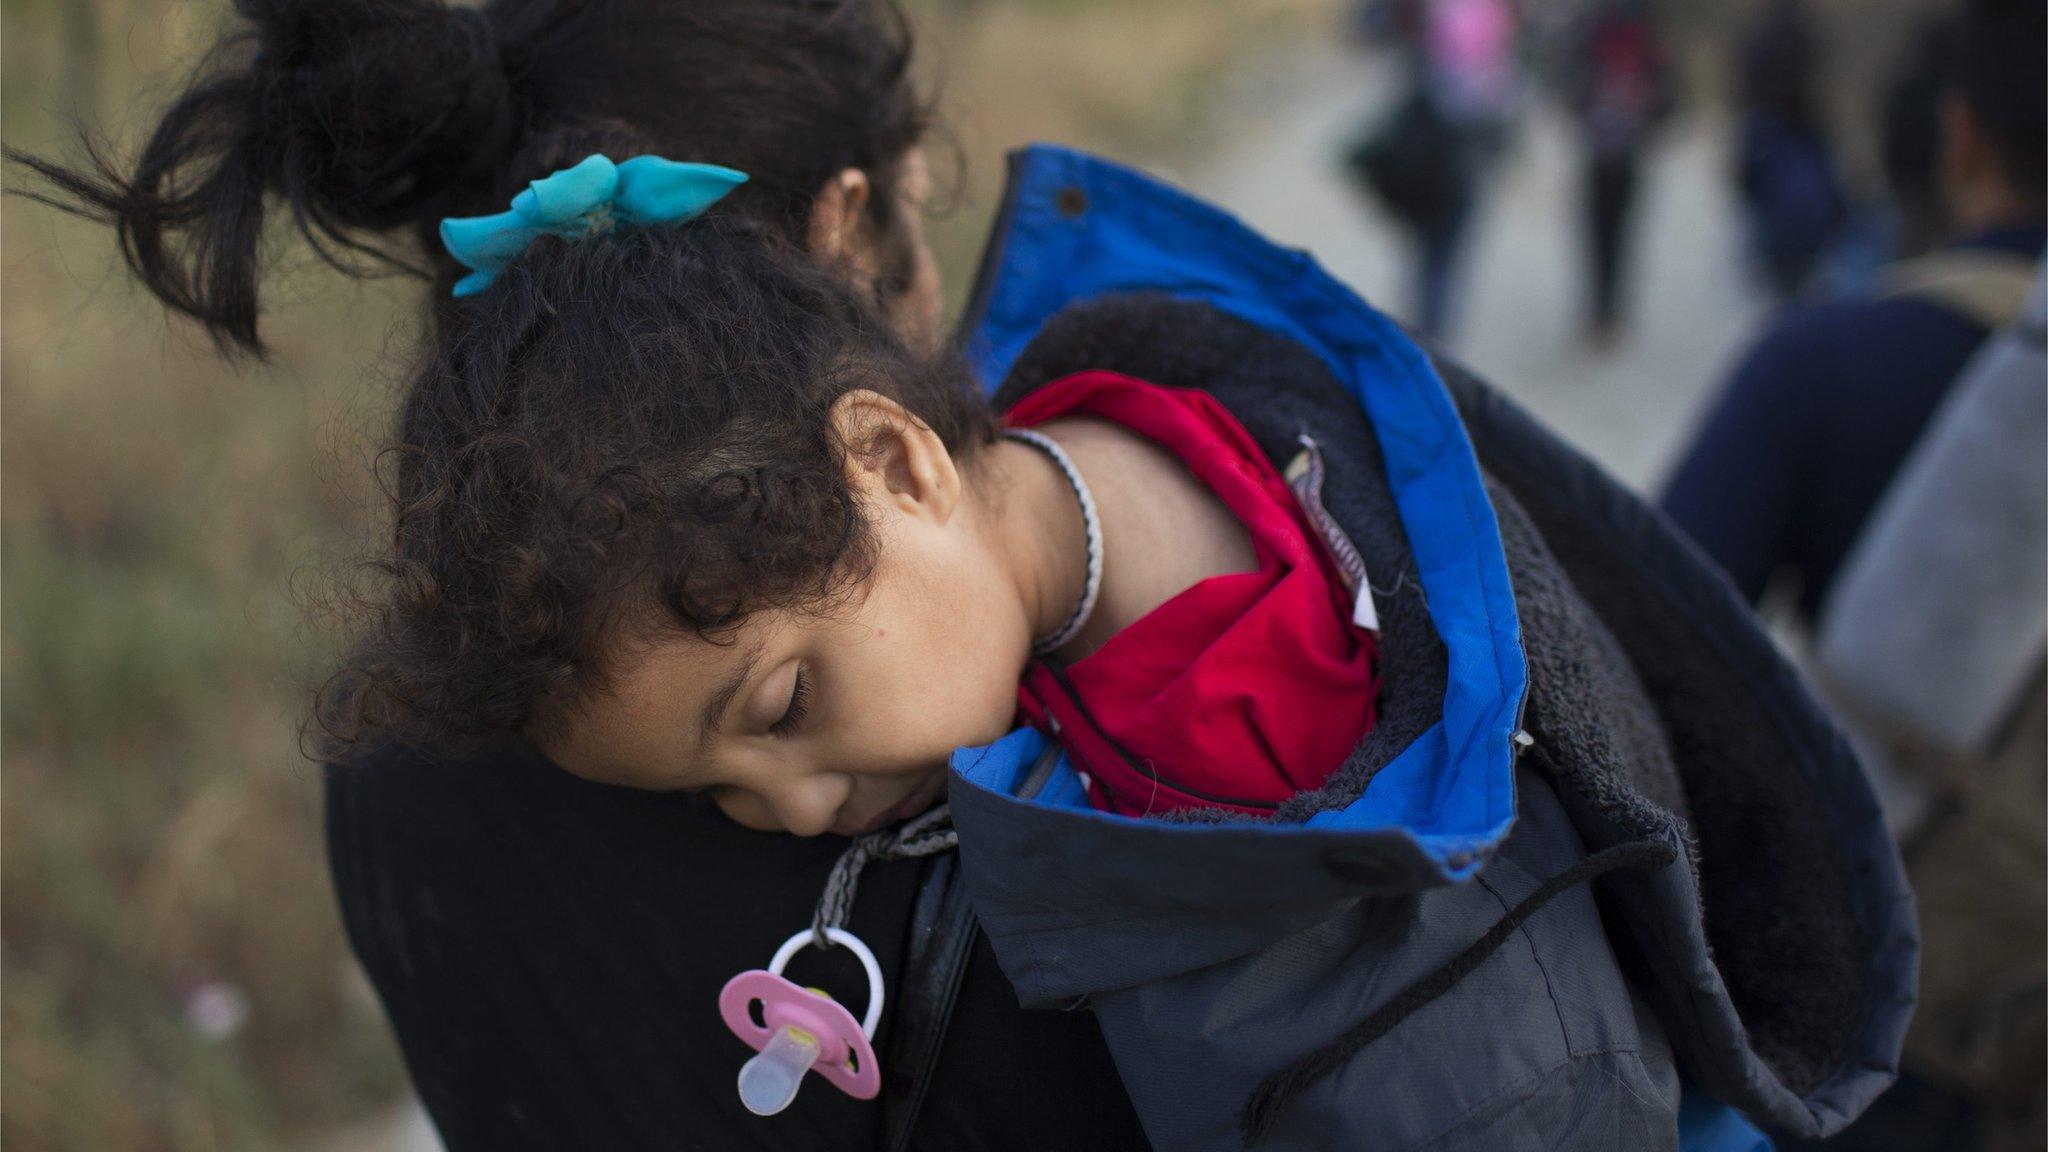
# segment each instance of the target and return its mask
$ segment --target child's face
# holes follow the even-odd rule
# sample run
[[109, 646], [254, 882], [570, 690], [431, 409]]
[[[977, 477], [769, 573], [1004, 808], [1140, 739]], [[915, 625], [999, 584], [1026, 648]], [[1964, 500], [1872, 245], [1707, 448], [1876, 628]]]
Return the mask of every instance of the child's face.
[[877, 567], [855, 601], [823, 617], [782, 611], [755, 613], [724, 646], [673, 631], [615, 656], [608, 690], [585, 700], [544, 749], [565, 770], [596, 781], [657, 790], [706, 790], [727, 815], [750, 828], [799, 834], [860, 834], [915, 814], [934, 801], [945, 786], [948, 756], [956, 747], [994, 741], [1012, 727], [1017, 682], [1029, 656], [1030, 625], [999, 550], [990, 546], [946, 461], [939, 460], [940, 482], [907, 493], [871, 476], [868, 504], [880, 546]]

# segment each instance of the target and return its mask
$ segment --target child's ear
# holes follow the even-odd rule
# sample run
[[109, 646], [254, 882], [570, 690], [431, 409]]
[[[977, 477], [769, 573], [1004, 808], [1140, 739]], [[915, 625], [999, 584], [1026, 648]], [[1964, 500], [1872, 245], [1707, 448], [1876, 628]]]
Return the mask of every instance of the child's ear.
[[862, 169], [848, 167], [831, 176], [819, 190], [814, 200], [807, 225], [806, 244], [813, 257], [821, 264], [828, 266], [843, 261], [858, 262], [864, 251], [862, 224], [871, 194], [871, 185], [867, 175]]
[[929, 426], [894, 400], [866, 388], [848, 392], [834, 402], [829, 417], [839, 438], [848, 448], [847, 468], [850, 484], [865, 498], [893, 508], [907, 516], [945, 524], [959, 505], [963, 492], [961, 475], [946, 446]]

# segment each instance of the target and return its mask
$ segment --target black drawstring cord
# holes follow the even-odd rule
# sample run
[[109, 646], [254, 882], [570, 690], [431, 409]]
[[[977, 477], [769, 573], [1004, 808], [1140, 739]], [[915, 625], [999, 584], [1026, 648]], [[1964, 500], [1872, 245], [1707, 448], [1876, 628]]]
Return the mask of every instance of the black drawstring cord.
[[1676, 860], [1676, 849], [1667, 841], [1646, 839], [1611, 847], [1592, 854], [1542, 884], [1470, 946], [1443, 966], [1407, 987], [1358, 1024], [1330, 1042], [1262, 1080], [1240, 1112], [1239, 1127], [1248, 1147], [1258, 1145], [1269, 1135], [1281, 1112], [1299, 1095], [1344, 1064], [1350, 1058], [1454, 986], [1500, 948], [1522, 923], [1556, 895], [1608, 872], [1625, 868], [1661, 868]]

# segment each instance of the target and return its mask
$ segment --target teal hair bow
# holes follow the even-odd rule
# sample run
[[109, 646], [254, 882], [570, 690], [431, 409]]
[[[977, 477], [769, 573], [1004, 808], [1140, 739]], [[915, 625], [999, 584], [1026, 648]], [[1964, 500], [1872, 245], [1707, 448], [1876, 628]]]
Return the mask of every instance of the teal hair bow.
[[454, 297], [469, 297], [488, 289], [501, 271], [543, 233], [572, 238], [601, 234], [617, 227], [673, 226], [691, 221], [749, 178], [746, 174], [721, 166], [673, 161], [643, 154], [616, 164], [602, 154], [596, 154], [535, 182], [513, 199], [508, 211], [487, 216], [443, 219], [440, 225], [441, 240], [453, 258], [472, 271], [453, 286]]

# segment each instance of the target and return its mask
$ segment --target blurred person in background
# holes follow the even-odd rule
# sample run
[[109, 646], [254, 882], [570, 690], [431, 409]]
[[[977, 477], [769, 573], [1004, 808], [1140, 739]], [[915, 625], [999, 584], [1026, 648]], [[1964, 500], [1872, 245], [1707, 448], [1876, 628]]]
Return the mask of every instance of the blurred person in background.
[[1455, 265], [1477, 190], [1471, 155], [1425, 84], [1413, 84], [1390, 113], [1379, 119], [1348, 149], [1343, 162], [1353, 184], [1383, 207], [1405, 232], [1416, 250], [1414, 292], [1409, 316], [1413, 325], [1425, 335], [1441, 336], [1449, 324]]
[[1376, 197], [1411, 233], [1418, 249], [1412, 319], [1420, 332], [1441, 339], [1455, 321], [1460, 266], [1476, 205], [1510, 135], [1520, 98], [1516, 13], [1507, 0], [1433, 0], [1414, 15], [1413, 37], [1408, 43], [1412, 72], [1408, 90], [1391, 115], [1373, 126], [1347, 156], [1354, 180]]
[[1347, 12], [1347, 30], [1353, 42], [1362, 47], [1383, 47], [1409, 51], [1418, 41], [1424, 0], [1354, 0]]
[[[1891, 267], [1880, 297], [1797, 308], [1778, 319], [1737, 370], [1669, 485], [1663, 507], [1723, 568], [1752, 603], [1784, 587], [1797, 623], [1821, 626], [1817, 673], [1906, 782], [1891, 797], [1926, 929], [1923, 1006], [1908, 1037], [1906, 1075], [1828, 1150], [2041, 1148], [2047, 968], [2042, 911], [2044, 756], [2037, 632], [2041, 557], [2033, 537], [2041, 510], [2040, 324], [2020, 316], [2043, 252], [2048, 201], [2048, 25], [2042, 0], [1972, 0], [1953, 29], [1939, 104], [1938, 187], [1956, 238], [1944, 249]], [[1964, 372], [1991, 333], [2006, 327], [2023, 354]], [[1889, 672], [1918, 684], [1890, 706], [1872, 707], [1873, 678]], [[1894, 650], [1938, 619], [1926, 656], [1899, 657]], [[1939, 513], [1925, 491], [1974, 492]], [[1932, 549], [1888, 546], [1917, 533], [1941, 535]], [[1902, 702], [1929, 707], [1935, 723], [1916, 725]], [[1880, 640], [1892, 645], [1891, 657], [1852, 656]], [[2011, 480], [1969, 482], [1972, 471]]]
[[1879, 1101], [1856, 1137], [1888, 1149], [1915, 1132], [1925, 1148], [2041, 1149], [2048, 1140], [2041, 1088], [2048, 1071], [2048, 687], [2048, 315], [2048, 279], [2039, 279], [2026, 311], [1973, 358], [1891, 484], [1845, 563], [1823, 610], [1810, 660], [1815, 676], [1870, 769], [1910, 870], [1925, 940], [1920, 976], [1920, 1006], [1905, 1054], [1914, 1077]]
[[1950, 238], [1940, 184], [1941, 106], [1948, 87], [1954, 18], [1951, 13], [1943, 12], [1925, 18], [1899, 51], [1875, 104], [1879, 164], [1883, 183], [1882, 194], [1852, 198], [1846, 216], [1804, 290], [1815, 299], [1867, 298], [1886, 290], [1889, 264], [1929, 252]]
[[1521, 84], [1518, 61], [1518, 16], [1508, 0], [1433, 0], [1427, 14], [1428, 83], [1448, 118], [1483, 156], [1490, 157], [1506, 146], [1520, 102]]
[[1957, 239], [1941, 251], [1888, 269], [1886, 291], [1876, 299], [1830, 302], [1795, 308], [1776, 319], [1736, 369], [1668, 484], [1663, 506], [1721, 566], [1751, 603], [1760, 603], [1774, 579], [1796, 581], [1796, 615], [1812, 622], [1840, 564], [1877, 499], [1961, 368], [1990, 332], [2018, 314], [2044, 243], [2044, 62], [2040, 25], [2043, 0], [1974, 0], [1951, 62], [1942, 115], [1941, 186]]
[[1742, 124], [1737, 183], [1749, 216], [1756, 252], [1767, 282], [1778, 300], [1790, 299], [1802, 289], [1847, 216], [1847, 201], [1814, 93], [1822, 61], [1817, 31], [1804, 0], [1773, 0], [1744, 42], [1740, 60]]
[[1583, 17], [1566, 78], [1566, 89], [1579, 121], [1586, 151], [1583, 187], [1589, 243], [1591, 289], [1587, 333], [1596, 348], [1609, 348], [1622, 336], [1629, 221], [1637, 195], [1642, 154], [1673, 105], [1672, 81], [1664, 47], [1646, 0], [1595, 0]]

